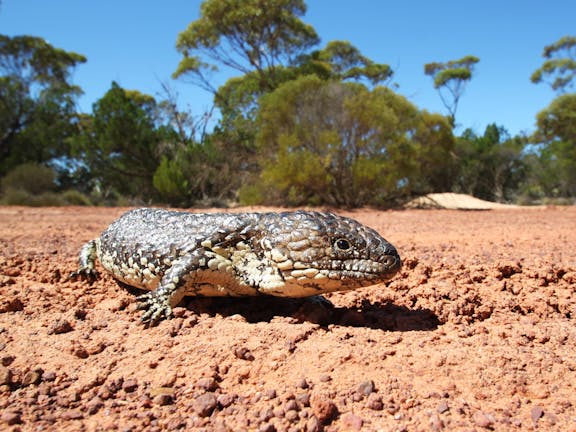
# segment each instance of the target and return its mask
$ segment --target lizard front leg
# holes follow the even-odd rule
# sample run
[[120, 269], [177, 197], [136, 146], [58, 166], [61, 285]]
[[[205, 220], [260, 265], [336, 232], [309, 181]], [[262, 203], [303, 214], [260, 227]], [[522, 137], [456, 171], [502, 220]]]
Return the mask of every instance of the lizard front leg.
[[79, 262], [79, 266], [78, 270], [70, 274], [69, 278], [75, 280], [79, 278], [86, 280], [91, 284], [97, 279], [99, 275], [95, 268], [95, 262], [97, 255], [97, 251], [96, 240], [91, 240], [84, 244], [80, 251], [78, 260]]
[[199, 249], [174, 261], [162, 278], [158, 287], [154, 290], [138, 297], [140, 303], [138, 308], [144, 310], [141, 320], [146, 324], [153, 325], [163, 318], [172, 318], [172, 308], [178, 304], [186, 294], [186, 285], [194, 275], [201, 267], [200, 263], [204, 261], [205, 249]]

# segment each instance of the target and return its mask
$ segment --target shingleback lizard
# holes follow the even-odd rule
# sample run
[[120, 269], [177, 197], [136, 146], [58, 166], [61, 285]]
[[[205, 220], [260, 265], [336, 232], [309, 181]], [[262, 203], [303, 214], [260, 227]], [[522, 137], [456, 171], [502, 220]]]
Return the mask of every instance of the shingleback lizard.
[[131, 286], [151, 291], [139, 297], [143, 322], [154, 323], [160, 319], [172, 317], [172, 308], [186, 295], [197, 296], [245, 296], [268, 295], [284, 297], [307, 297], [329, 292], [349, 290], [379, 283], [392, 277], [401, 268], [401, 261], [396, 249], [375, 231], [352, 219], [328, 213], [305, 211], [274, 213], [230, 213], [196, 214], [158, 209], [143, 208], [129, 211], [116, 220], [97, 238], [86, 243], [81, 250], [79, 258], [79, 270], [72, 275], [93, 281], [98, 275], [95, 269], [96, 258], [114, 278]]

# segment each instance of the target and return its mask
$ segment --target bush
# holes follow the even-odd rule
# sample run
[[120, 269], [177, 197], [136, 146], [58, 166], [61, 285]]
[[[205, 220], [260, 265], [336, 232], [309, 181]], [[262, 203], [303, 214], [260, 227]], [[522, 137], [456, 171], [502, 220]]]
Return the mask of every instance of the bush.
[[94, 205], [91, 201], [87, 196], [80, 192], [76, 190], [71, 189], [62, 193], [61, 196], [66, 205], [89, 206]]
[[50, 168], [36, 163], [26, 163], [16, 167], [5, 175], [2, 181], [2, 188], [6, 194], [7, 190], [18, 191], [22, 191], [30, 195], [40, 195], [47, 192], [53, 192], [56, 188], [54, 171]]

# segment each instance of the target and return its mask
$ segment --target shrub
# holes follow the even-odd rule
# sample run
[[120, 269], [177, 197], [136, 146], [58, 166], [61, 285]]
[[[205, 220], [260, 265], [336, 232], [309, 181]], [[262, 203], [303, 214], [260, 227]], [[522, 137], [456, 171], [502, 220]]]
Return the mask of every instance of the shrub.
[[31, 195], [39, 195], [48, 192], [53, 192], [56, 188], [54, 171], [50, 168], [36, 163], [26, 163], [16, 167], [5, 175], [2, 181], [2, 188], [6, 193], [9, 189], [23, 191]]

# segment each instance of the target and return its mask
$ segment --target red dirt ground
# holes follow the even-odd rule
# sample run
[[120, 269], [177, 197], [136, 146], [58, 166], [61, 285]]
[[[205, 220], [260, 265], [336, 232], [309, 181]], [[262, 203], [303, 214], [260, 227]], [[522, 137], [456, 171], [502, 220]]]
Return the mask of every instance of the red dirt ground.
[[398, 248], [405, 268], [388, 284], [328, 296], [335, 310], [319, 311], [300, 301], [281, 299], [188, 299], [174, 311], [177, 317], [152, 328], [143, 328], [133, 299], [138, 292], [122, 287], [106, 274], [91, 286], [66, 279], [76, 267], [77, 250], [127, 209], [110, 208], [42, 208], [0, 207], [0, 429], [12, 431], [162, 431], [166, 430], [343, 431], [387, 431], [576, 430], [576, 208], [517, 209], [476, 212], [433, 210], [341, 212], [377, 229]]

